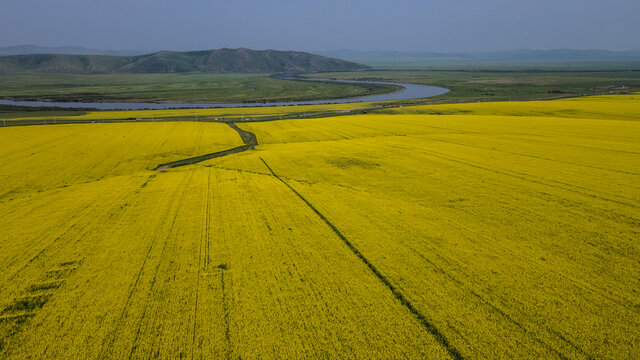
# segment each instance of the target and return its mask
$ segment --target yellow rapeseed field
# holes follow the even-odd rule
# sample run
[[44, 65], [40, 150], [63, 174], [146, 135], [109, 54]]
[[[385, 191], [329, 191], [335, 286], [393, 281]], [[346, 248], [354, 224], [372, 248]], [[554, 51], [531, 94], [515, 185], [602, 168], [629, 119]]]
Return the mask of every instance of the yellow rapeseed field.
[[518, 102], [474, 103], [416, 106], [412, 107], [396, 108], [384, 110], [385, 113], [408, 114], [431, 114], [440, 115], [445, 114], [486, 115], [538, 116], [587, 119], [596, 119], [637, 120], [640, 113], [640, 93], [633, 94], [612, 96], [608, 95], [600, 96], [592, 96], [585, 98], [573, 98], [550, 101], [536, 101]]
[[335, 358], [388, 359], [453, 358], [464, 359], [507, 358], [632, 359], [640, 356], [640, 94], [544, 102], [462, 104], [395, 108], [376, 114], [238, 124], [256, 135], [260, 145], [249, 151], [163, 171], [152, 171], [157, 164], [235, 147], [242, 143], [238, 135], [225, 124], [184, 122], [0, 127], [0, 358], [94, 359], [115, 358]]
[[236, 132], [224, 124], [199, 122], [165, 122], [156, 124], [140, 123], [68, 125], [21, 127], [6, 127], [0, 133], [0, 200], [13, 193], [39, 191], [98, 180], [119, 175], [131, 175], [143, 170], [149, 170], [161, 163], [226, 149], [243, 144]]
[[32, 116], [9, 117], [8, 122], [26, 121], [48, 123], [56, 121], [83, 122], [93, 121], [97, 122], [113, 120], [142, 120], [146, 121], [161, 120], [186, 120], [195, 121], [205, 119], [209, 120], [236, 119], [241, 120], [254, 118], [283, 116], [295, 113], [310, 114], [329, 111], [341, 112], [371, 107], [371, 102], [357, 102], [355, 103], [288, 106], [263, 106], [232, 108], [221, 108], [150, 110], [125, 110], [103, 111], [90, 111], [76, 115], [43, 116], [37, 113]]

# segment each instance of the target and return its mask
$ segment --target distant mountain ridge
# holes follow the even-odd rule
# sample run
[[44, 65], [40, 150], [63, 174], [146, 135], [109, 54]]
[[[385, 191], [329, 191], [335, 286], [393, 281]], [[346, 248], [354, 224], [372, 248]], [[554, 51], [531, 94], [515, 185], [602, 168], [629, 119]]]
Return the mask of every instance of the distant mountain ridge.
[[538, 60], [543, 61], [557, 61], [561, 60], [574, 61], [593, 61], [640, 60], [640, 49], [636, 50], [622, 51], [598, 50], [555, 49], [550, 50], [522, 50], [500, 51], [478, 53], [474, 55], [479, 58], [488, 59], [510, 60], [533, 61]]
[[0, 56], [0, 73], [30, 72], [53, 73], [166, 73], [199, 72], [224, 73], [239, 72], [243, 73], [264, 72], [304, 72], [349, 71], [368, 69], [367, 66], [352, 62], [303, 52], [271, 50], [231, 49], [224, 49], [184, 52], [162, 51], [150, 54], [131, 56], [66, 54], [32, 54]]
[[520, 50], [477, 52], [459, 52], [451, 53], [429, 52], [370, 51], [346, 50], [337, 50], [316, 52], [321, 55], [336, 57], [368, 64], [387, 62], [406, 62], [425, 61], [442, 62], [447, 61], [452, 62], [495, 61], [513, 61], [518, 62], [537, 61], [548, 62], [571, 61], [640, 61], [640, 49], [624, 51], [596, 50], [559, 49], [547, 50], [534, 50], [522, 49]]

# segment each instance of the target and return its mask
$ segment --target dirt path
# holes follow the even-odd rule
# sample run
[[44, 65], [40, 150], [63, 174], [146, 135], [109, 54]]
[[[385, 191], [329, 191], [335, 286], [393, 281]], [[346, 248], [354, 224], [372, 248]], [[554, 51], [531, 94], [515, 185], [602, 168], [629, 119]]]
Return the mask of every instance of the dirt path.
[[227, 123], [227, 125], [236, 131], [240, 136], [244, 144], [244, 145], [230, 149], [212, 153], [190, 158], [188, 158], [158, 165], [155, 169], [156, 171], [194, 164], [200, 162], [211, 159], [230, 155], [254, 149], [258, 144], [257, 137], [252, 133], [241, 129], [234, 123]]

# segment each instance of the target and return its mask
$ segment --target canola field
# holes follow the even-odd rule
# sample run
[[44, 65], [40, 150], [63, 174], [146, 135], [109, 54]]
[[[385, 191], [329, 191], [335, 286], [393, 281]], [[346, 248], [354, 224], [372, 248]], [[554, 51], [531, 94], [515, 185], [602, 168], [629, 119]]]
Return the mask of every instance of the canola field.
[[41, 125], [63, 123], [96, 123], [117, 121], [121, 122], [130, 121], [196, 121], [213, 121], [230, 120], [241, 121], [265, 118], [276, 119], [286, 116], [311, 116], [328, 112], [340, 114], [356, 110], [369, 108], [382, 103], [360, 102], [355, 103], [283, 106], [263, 106], [232, 108], [221, 108], [150, 110], [79, 111], [71, 110], [62, 114], [58, 112], [51, 112], [45, 116], [37, 112], [12, 112], [2, 115], [2, 125], [10, 126], [14, 125]]
[[256, 135], [259, 145], [253, 150], [163, 171], [151, 170], [158, 164], [242, 145], [239, 135], [225, 124], [185, 122], [0, 127], [0, 359], [210, 358], [481, 359], [490, 358], [629, 359], [640, 358], [640, 94], [544, 102], [459, 104], [396, 108], [370, 114], [237, 124]]

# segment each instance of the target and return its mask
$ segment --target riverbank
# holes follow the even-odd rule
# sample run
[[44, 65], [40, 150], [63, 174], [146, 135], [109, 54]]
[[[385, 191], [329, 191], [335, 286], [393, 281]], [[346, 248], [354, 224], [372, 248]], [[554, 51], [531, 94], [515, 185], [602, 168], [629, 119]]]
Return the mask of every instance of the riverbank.
[[66, 101], [62, 102], [50, 101], [30, 101], [0, 100], [0, 105], [8, 105], [38, 107], [85, 108], [104, 110], [129, 110], [158, 109], [197, 108], [231, 108], [265, 106], [319, 105], [324, 104], [340, 104], [358, 102], [388, 101], [417, 99], [438, 96], [449, 91], [445, 88], [426, 85], [389, 82], [342, 80], [334, 80], [305, 78], [281, 77], [276, 80], [294, 83], [315, 83], [319, 84], [348, 86], [357, 85], [392, 87], [399, 89], [393, 92], [368, 96], [350, 97], [334, 99], [312, 100], [302, 101], [264, 102], [258, 103], [252, 102], [216, 103], [170, 102], [141, 103], [135, 102], [76, 102]]

